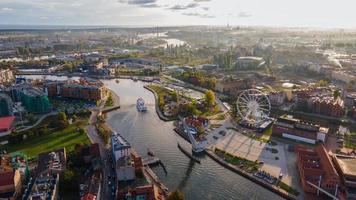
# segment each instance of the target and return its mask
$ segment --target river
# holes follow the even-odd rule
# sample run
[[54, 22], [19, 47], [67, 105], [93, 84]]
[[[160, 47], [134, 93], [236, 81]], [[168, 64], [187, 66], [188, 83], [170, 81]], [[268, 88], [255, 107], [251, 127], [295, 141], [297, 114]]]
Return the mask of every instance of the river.
[[[264, 199], [273, 200], [282, 198], [244, 178], [224, 168], [208, 157], [202, 158], [201, 164], [191, 162], [177, 147], [177, 140], [186, 148], [190, 148], [189, 144], [178, 136], [173, 130], [173, 122], [164, 122], [159, 119], [155, 111], [155, 100], [152, 93], [143, 88], [144, 83], [130, 80], [120, 80], [119, 85], [114, 81], [105, 80], [104, 82], [108, 87], [120, 96], [121, 109], [117, 111], [111, 112], [108, 116], [108, 123], [115, 130], [124, 136], [141, 155], [146, 155], [148, 147], [162, 160], [168, 172], [167, 176], [159, 166], [153, 169], [155, 172], [168, 188], [173, 189], [178, 188], [182, 190], [187, 200], [204, 199]], [[146, 102], [148, 108], [148, 112], [144, 113], [137, 112], [135, 104], [138, 97], [142, 97]]]
[[[164, 122], [159, 119], [155, 111], [155, 100], [153, 94], [147, 90], [143, 88], [144, 83], [125, 79], [120, 79], [119, 84], [112, 80], [103, 80], [106, 86], [120, 96], [121, 108], [108, 114], [108, 124], [128, 140], [136, 151], [145, 157], [148, 147], [160, 158], [168, 171], [167, 176], [160, 167], [153, 168], [154, 171], [167, 187], [171, 190], [178, 188], [183, 192], [187, 200], [209, 199], [220, 200], [241, 199], [278, 200], [283, 198], [230, 171], [221, 166], [207, 156], [201, 157], [201, 164], [194, 163], [177, 148], [177, 140], [187, 149], [191, 146], [173, 131], [173, 122]], [[138, 97], [142, 97], [146, 102], [148, 109], [146, 113], [138, 113], [135, 104]], [[56, 79], [56, 77], [50, 76], [46, 76], [47, 79]]]

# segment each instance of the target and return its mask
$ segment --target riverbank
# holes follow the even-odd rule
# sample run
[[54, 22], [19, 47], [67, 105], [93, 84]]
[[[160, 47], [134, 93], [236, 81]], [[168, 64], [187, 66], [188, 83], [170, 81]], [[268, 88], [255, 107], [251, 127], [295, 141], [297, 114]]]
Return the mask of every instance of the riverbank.
[[228, 163], [219, 157], [210, 149], [206, 149], [205, 152], [208, 156], [224, 167], [246, 178], [263, 187], [286, 199], [291, 200], [296, 200], [296, 198], [293, 194], [293, 196], [278, 188], [274, 186], [268, 184], [258, 179], [252, 175], [248, 173], [243, 171], [239, 168], [229, 163]]
[[154, 94], [155, 102], [155, 109], [157, 114], [160, 119], [166, 122], [170, 121], [174, 121], [176, 119], [174, 118], [170, 118], [165, 116], [160, 109], [158, 103], [158, 94], [152, 89], [145, 85], [144, 88], [153, 93]]

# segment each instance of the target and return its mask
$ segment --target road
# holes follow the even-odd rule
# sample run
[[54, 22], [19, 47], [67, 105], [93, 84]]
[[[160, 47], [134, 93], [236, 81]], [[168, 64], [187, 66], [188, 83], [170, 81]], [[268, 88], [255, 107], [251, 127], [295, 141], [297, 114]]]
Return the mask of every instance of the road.
[[[111, 157], [110, 144], [106, 144], [98, 134], [95, 125], [97, 123], [97, 119], [98, 115], [104, 108], [105, 103], [101, 103], [99, 106], [91, 109], [91, 115], [89, 119], [89, 123], [86, 127], [87, 131], [87, 134], [92, 144], [93, 143], [98, 143], [99, 145], [100, 152], [101, 158], [103, 165], [103, 183], [101, 192], [101, 199], [106, 200], [114, 199], [113, 193], [114, 194], [115, 194], [116, 188], [115, 173], [112, 167]], [[118, 97], [114, 96], [116, 97], [113, 98], [115, 106], [119, 106], [117, 105], [119, 102]]]

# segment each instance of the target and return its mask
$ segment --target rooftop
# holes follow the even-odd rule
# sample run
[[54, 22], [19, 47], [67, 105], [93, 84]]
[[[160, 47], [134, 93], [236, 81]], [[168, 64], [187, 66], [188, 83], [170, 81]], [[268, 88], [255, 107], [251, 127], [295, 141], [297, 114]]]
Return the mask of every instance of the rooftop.
[[5, 173], [0, 173], [0, 187], [14, 184], [14, 180], [15, 172], [3, 172]]
[[336, 156], [337, 160], [338, 163], [343, 173], [343, 174], [348, 175], [356, 176], [356, 157], [348, 156]]
[[28, 197], [32, 197], [29, 199], [37, 200], [48, 199], [52, 199], [53, 195], [55, 195], [55, 191], [57, 188], [58, 181], [59, 179], [59, 175], [57, 174], [52, 175], [48, 174], [44, 175], [42, 175], [38, 176], [34, 182], [32, 187], [29, 192], [25, 193], [29, 190], [27, 188], [24, 193], [23, 197], [24, 199], [28, 199]]
[[39, 96], [43, 96], [46, 94], [43, 91], [37, 88], [29, 87], [30, 88], [25, 88], [21, 91], [26, 95], [35, 97]]
[[1, 117], [0, 120], [0, 131], [5, 130], [9, 130], [11, 127], [15, 119], [15, 117], [13, 116], [9, 116], [5, 117]]
[[52, 170], [61, 171], [65, 169], [66, 163], [66, 153], [64, 148], [54, 151], [50, 152], [42, 153], [38, 155], [37, 168], [37, 172], [40, 173], [44, 172], [47, 170]]
[[119, 134], [118, 133], [114, 133], [111, 137], [111, 141], [112, 147], [115, 151], [118, 150], [126, 148], [131, 148], [130, 144]]

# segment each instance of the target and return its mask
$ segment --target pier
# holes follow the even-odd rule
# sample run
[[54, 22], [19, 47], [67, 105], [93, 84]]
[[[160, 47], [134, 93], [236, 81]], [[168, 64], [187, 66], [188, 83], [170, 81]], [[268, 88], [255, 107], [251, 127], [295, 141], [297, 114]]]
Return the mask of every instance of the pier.
[[146, 166], [145, 168], [144, 166], [144, 172], [152, 181], [164, 195], [166, 198], [168, 195], [168, 188], [161, 182], [157, 176], [150, 168]]
[[148, 157], [142, 158], [143, 165], [146, 166], [153, 166], [160, 165], [164, 171], [166, 175], [167, 173], [167, 171], [165, 166], [158, 157], [152, 156]]
[[157, 157], [144, 157], [146, 158], [142, 158], [143, 165], [148, 166], [157, 165], [161, 163], [161, 160]]

